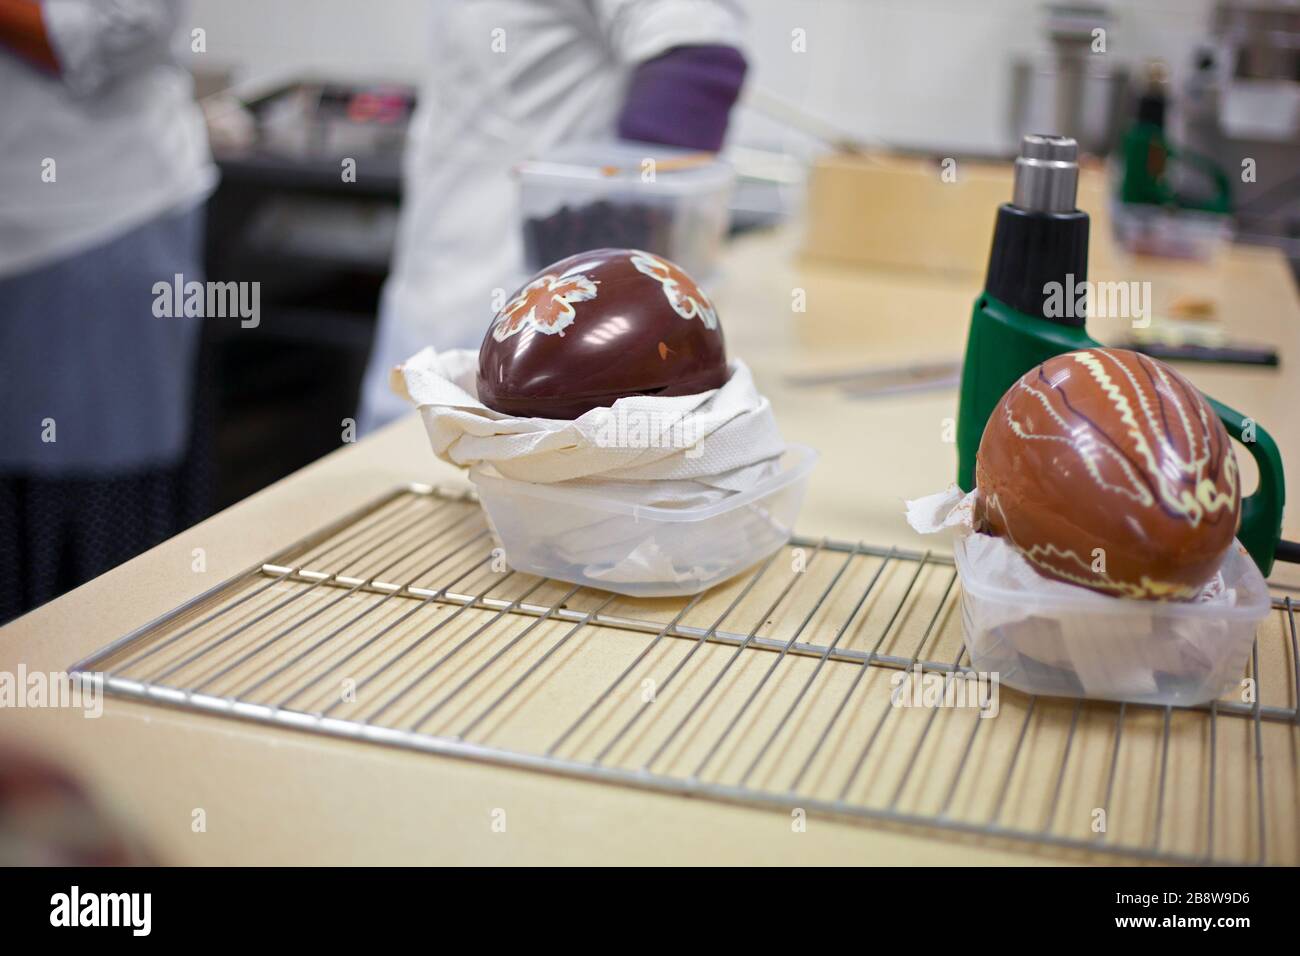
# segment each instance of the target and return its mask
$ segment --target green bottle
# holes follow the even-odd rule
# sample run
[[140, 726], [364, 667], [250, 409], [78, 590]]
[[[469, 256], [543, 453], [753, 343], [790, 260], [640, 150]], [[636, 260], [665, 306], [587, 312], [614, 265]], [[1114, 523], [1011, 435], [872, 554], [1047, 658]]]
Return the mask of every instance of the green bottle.
[[[1121, 151], [1119, 199], [1129, 206], [1171, 207], [1220, 214], [1230, 214], [1232, 206], [1231, 181], [1222, 168], [1209, 157], [1175, 146], [1166, 135], [1165, 124], [1168, 99], [1164, 66], [1158, 63], [1151, 66], [1147, 88], [1138, 102], [1135, 120], [1122, 139]], [[1210, 194], [1202, 196], [1183, 194], [1175, 190], [1171, 173], [1178, 167], [1194, 171], [1210, 185]]]
[[[1087, 277], [1089, 218], [1077, 208], [1078, 152], [1076, 141], [1066, 137], [1027, 135], [1016, 163], [1013, 201], [999, 206], [984, 291], [974, 303], [964, 362], [957, 423], [958, 483], [965, 492], [974, 488], [975, 459], [984, 428], [997, 403], [1022, 374], [1057, 354], [1099, 345], [1084, 329], [1086, 318], [1076, 306], [1076, 290], [1084, 288]], [[1209, 399], [1230, 435], [1244, 444], [1259, 466], [1259, 489], [1242, 502], [1242, 523], [1237, 535], [1265, 575], [1270, 573], [1280, 535], [1285, 490], [1281, 459], [1273, 438], [1238, 412]]]

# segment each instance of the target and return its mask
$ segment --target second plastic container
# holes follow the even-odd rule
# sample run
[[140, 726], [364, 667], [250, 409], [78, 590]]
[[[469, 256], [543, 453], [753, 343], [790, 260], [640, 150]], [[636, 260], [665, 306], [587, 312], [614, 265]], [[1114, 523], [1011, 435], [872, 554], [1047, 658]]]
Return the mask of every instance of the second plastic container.
[[1271, 601], [1265, 581], [1251, 558], [1234, 542], [1219, 568], [1226, 588], [1236, 591], [1234, 603], [1153, 602], [1112, 597], [1073, 587], [1079, 594], [1041, 593], [1028, 587], [1008, 587], [992, 580], [969, 555], [965, 535], [954, 541], [954, 556], [961, 581], [962, 627], [973, 671], [998, 675], [1003, 683], [1031, 694], [1108, 699], [1185, 707], [1213, 700], [1242, 679], [1259, 622], [1270, 613]]
[[560, 259], [590, 249], [606, 247], [632, 247], [668, 258], [702, 283], [712, 277], [729, 223], [729, 201], [734, 179], [732, 168], [712, 155], [649, 144], [610, 140], [570, 144], [518, 167], [526, 267], [532, 273]]

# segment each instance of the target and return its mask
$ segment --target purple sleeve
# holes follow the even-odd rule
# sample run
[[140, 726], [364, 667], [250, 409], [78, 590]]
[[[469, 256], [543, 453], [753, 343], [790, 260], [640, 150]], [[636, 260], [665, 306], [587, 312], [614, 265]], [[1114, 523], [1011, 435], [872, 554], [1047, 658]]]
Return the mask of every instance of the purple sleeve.
[[619, 138], [711, 151], [719, 150], [727, 128], [730, 111], [741, 89], [747, 66], [743, 55], [734, 47], [723, 45], [679, 46], [641, 64], [634, 70], [618, 123]]

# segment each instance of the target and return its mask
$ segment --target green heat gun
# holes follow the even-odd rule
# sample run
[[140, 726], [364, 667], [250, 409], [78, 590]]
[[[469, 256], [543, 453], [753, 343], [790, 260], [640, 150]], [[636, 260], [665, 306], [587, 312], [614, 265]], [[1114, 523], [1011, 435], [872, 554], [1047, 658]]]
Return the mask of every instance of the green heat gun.
[[[1082, 287], [1087, 278], [1089, 217], [1077, 208], [1078, 146], [1072, 138], [1037, 134], [1024, 136], [1015, 168], [1013, 200], [999, 206], [984, 290], [974, 303], [964, 361], [957, 423], [958, 483], [965, 492], [974, 488], [975, 458], [985, 426], [1002, 395], [1026, 372], [1055, 355], [1099, 345], [1084, 331], [1086, 317], [1069, 308], [1047, 307], [1053, 293]], [[1238, 537], [1266, 576], [1270, 573], [1280, 540], [1285, 491], [1281, 456], [1271, 435], [1238, 412], [1210, 398], [1229, 435], [1243, 444], [1254, 458], [1259, 472], [1258, 490], [1243, 500]]]

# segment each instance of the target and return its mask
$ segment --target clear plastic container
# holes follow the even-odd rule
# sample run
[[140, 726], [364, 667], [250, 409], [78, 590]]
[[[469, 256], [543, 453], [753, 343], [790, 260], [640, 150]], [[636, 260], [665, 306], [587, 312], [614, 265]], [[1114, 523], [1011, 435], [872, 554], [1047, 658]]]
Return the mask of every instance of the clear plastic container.
[[510, 567], [528, 573], [638, 597], [680, 596], [699, 593], [733, 576], [769, 556], [789, 540], [818, 454], [806, 445], [788, 445], [777, 472], [754, 487], [708, 506], [679, 508], [649, 507], [629, 502], [625, 496], [601, 495], [586, 487], [516, 481], [472, 469], [470, 473], [492, 529]]
[[1117, 240], [1126, 249], [1135, 254], [1202, 261], [1211, 260], [1224, 250], [1232, 238], [1231, 218], [1226, 215], [1190, 210], [1168, 210], [1158, 207], [1127, 204], [1114, 200], [1111, 205], [1112, 227]]
[[954, 542], [954, 556], [962, 584], [962, 631], [974, 671], [998, 674], [1001, 682], [1028, 693], [1185, 706], [1211, 701], [1242, 679], [1258, 623], [1270, 613], [1271, 602], [1266, 583], [1251, 558], [1234, 542], [1220, 568], [1225, 588], [1235, 590], [1235, 603], [1152, 602], [1109, 597], [1077, 587], [1078, 594], [1042, 593], [1026, 586], [1007, 587], [992, 581], [967, 554], [967, 536]]
[[699, 282], [706, 282], [714, 273], [729, 223], [728, 206], [735, 176], [730, 166], [710, 154], [643, 143], [610, 140], [570, 144], [519, 166], [525, 263], [530, 273], [575, 253], [602, 247], [636, 247], [672, 260]]

